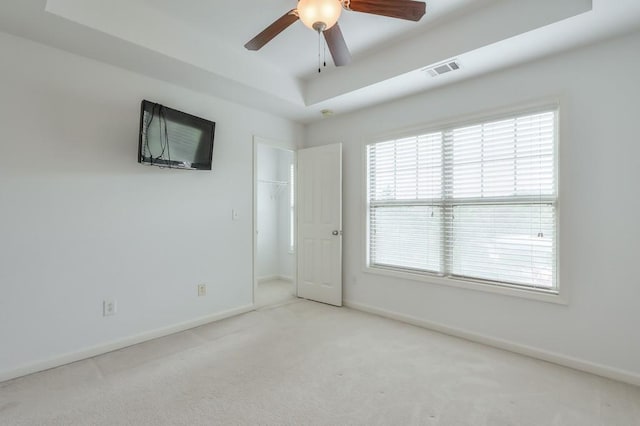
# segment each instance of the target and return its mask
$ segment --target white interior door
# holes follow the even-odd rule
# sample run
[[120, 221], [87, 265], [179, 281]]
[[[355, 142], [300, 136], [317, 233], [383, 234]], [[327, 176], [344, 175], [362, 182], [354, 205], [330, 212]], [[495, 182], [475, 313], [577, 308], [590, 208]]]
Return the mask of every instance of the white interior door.
[[342, 306], [342, 144], [334, 144], [326, 146], [304, 149], [298, 151], [298, 236], [297, 242], [298, 252], [298, 297], [338, 306]]

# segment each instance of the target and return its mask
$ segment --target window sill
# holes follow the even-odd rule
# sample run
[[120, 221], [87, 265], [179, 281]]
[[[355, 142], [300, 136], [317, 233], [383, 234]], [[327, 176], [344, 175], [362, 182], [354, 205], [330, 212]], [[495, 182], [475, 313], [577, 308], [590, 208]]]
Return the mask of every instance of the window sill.
[[523, 288], [506, 284], [500, 285], [458, 278], [451, 278], [425, 273], [413, 273], [406, 271], [402, 271], [389, 268], [365, 266], [364, 272], [367, 273], [424, 282], [429, 284], [459, 288], [503, 295], [563, 305], [568, 305], [568, 301], [562, 292], [556, 293], [556, 292], [541, 290], [530, 290]]

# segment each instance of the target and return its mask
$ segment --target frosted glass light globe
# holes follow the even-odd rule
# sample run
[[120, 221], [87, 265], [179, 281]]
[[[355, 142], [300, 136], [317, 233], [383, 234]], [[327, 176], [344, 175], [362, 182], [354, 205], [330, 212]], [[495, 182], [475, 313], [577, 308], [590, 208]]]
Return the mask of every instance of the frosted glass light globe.
[[323, 31], [328, 29], [335, 25], [341, 15], [342, 7], [340, 0], [300, 0], [297, 7], [299, 17], [304, 24], [311, 29], [318, 31]]

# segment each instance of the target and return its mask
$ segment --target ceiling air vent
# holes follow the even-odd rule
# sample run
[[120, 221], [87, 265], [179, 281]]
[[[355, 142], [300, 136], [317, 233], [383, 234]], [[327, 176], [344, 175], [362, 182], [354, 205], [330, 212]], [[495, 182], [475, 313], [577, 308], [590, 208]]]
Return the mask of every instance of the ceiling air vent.
[[424, 69], [430, 76], [435, 77], [454, 71], [458, 70], [460, 69], [460, 65], [457, 59], [431, 66]]

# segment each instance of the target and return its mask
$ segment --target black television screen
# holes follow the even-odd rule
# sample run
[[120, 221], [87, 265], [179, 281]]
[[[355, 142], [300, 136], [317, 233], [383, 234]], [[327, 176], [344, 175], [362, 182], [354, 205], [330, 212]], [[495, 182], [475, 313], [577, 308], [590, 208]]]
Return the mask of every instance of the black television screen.
[[143, 100], [141, 107], [138, 159], [139, 163], [169, 168], [174, 168], [198, 170], [211, 170], [215, 128], [215, 122], [169, 108], [157, 103]]

